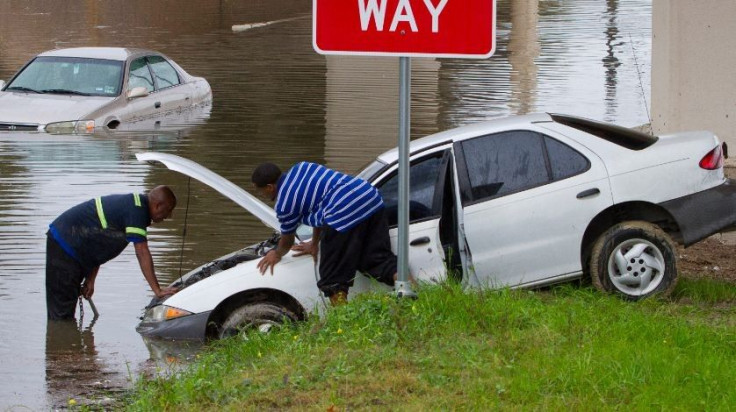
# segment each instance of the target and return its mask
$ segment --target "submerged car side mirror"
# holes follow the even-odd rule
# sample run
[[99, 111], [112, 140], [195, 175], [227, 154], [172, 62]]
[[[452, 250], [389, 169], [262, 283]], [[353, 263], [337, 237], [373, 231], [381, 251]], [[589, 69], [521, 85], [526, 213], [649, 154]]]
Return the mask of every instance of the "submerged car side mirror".
[[143, 87], [135, 87], [127, 92], [127, 97], [130, 99], [147, 96], [149, 94], [147, 88]]

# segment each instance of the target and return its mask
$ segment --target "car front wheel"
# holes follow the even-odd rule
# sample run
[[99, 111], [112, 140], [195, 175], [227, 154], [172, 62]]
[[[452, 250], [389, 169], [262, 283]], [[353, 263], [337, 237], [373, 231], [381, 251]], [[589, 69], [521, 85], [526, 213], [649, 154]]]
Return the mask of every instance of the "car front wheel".
[[599, 237], [593, 247], [590, 263], [592, 282], [597, 289], [610, 293], [617, 293], [630, 300], [637, 300], [656, 294], [666, 296], [673, 290], [677, 280], [676, 259], [673, 244], [669, 236], [656, 225], [642, 221], [622, 222], [612, 227]]
[[270, 303], [251, 303], [240, 307], [233, 311], [226, 319], [219, 330], [218, 336], [220, 339], [234, 336], [246, 331], [255, 330], [264, 333], [269, 332], [272, 328], [280, 326], [286, 322], [292, 322], [298, 320], [293, 312], [279, 305]]

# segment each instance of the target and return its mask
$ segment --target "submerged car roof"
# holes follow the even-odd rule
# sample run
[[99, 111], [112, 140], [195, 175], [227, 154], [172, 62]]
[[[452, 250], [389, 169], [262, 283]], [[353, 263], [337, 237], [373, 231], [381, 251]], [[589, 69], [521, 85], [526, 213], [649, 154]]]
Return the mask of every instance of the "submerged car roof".
[[144, 49], [113, 47], [80, 47], [78, 48], [73, 48], [57, 49], [44, 52], [37, 56], [68, 57], [93, 58], [99, 59], [125, 61], [128, 57], [141, 54], [160, 54], [158, 53]]

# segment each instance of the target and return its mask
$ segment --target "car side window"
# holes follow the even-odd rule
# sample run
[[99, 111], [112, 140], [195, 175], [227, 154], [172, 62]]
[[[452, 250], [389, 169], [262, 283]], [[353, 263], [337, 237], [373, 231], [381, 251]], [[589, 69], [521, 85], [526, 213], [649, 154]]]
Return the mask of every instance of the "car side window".
[[129, 73], [128, 86], [128, 90], [138, 87], [145, 87], [149, 93], [154, 91], [154, 83], [145, 58], [140, 58], [131, 62]]
[[148, 61], [155, 77], [158, 89], [162, 89], [175, 86], [181, 83], [177, 72], [170, 63], [160, 56], [149, 56]]
[[[429, 218], [440, 217], [440, 208], [435, 206], [435, 193], [438, 183], [442, 163], [442, 158], [441, 154], [413, 162], [410, 167], [410, 191], [409, 220], [412, 222]], [[398, 221], [398, 171], [394, 171], [386, 180], [378, 184], [377, 187], [383, 198], [389, 226], [396, 226]]]
[[565, 144], [555, 139], [545, 136], [545, 143], [549, 159], [553, 180], [560, 180], [583, 173], [590, 168], [590, 163], [588, 159], [578, 152]]
[[550, 180], [546, 162], [544, 143], [542, 135], [528, 131], [511, 131], [481, 137], [461, 142], [462, 153], [465, 160], [471, 195], [473, 201], [501, 196], [544, 184]]

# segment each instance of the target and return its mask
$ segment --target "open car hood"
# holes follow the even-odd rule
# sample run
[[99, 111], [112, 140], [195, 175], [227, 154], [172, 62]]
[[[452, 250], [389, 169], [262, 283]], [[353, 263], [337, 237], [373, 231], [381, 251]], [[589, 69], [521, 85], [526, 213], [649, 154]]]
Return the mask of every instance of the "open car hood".
[[137, 160], [149, 162], [157, 161], [162, 163], [169, 169], [178, 172], [195, 179], [209, 186], [230, 199], [251, 213], [268, 226], [275, 230], [279, 230], [280, 226], [274, 210], [264, 203], [238, 186], [219, 175], [204, 167], [190, 160], [175, 155], [155, 152], [136, 153]]

